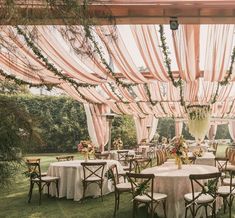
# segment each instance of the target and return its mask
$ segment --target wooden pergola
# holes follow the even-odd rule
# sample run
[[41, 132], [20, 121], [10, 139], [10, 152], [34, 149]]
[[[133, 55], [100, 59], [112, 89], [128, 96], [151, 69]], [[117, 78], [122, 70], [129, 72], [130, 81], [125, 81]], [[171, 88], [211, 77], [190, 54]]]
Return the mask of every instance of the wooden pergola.
[[[180, 24], [223, 24], [227, 23], [231, 24], [235, 24], [235, 1], [231, 0], [207, 0], [205, 1], [199, 0], [128, 0], [99, 0], [89, 5], [90, 14], [98, 19], [96, 24], [108, 24], [108, 20], [104, 18], [104, 14], [110, 14], [115, 17], [116, 24], [167, 24], [172, 17], [176, 17]], [[27, 0], [29, 1], [16, 0], [15, 3], [18, 8], [19, 16], [31, 18], [31, 24], [46, 25], [63, 24], [59, 14], [55, 11], [49, 8], [46, 0]], [[2, 25], [7, 24], [19, 24], [19, 19], [13, 19], [10, 21], [0, 18]], [[1, 5], [0, 9], [3, 13], [6, 9], [3, 1], [2, 0], [0, 4]]]

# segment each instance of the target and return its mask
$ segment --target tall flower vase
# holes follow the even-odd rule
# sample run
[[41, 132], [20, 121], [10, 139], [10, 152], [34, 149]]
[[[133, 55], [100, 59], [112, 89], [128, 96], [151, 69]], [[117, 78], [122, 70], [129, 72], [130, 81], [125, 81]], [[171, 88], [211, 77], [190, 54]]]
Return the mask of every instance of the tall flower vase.
[[83, 155], [84, 157], [84, 161], [87, 162], [88, 160], [88, 153], [86, 151]]
[[176, 157], [176, 162], [178, 169], [182, 169], [182, 161], [180, 157]]

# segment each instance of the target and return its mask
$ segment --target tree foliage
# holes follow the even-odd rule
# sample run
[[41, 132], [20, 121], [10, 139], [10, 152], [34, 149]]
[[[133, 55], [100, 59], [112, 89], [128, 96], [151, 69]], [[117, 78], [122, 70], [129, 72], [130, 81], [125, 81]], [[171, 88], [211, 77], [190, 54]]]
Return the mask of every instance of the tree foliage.
[[32, 141], [32, 139], [39, 141], [40, 137], [37, 134], [33, 127], [35, 123], [29, 114], [24, 107], [20, 106], [19, 105], [14, 97], [8, 96], [0, 95], [0, 115], [1, 119], [0, 126], [0, 187], [6, 185], [15, 173], [20, 163], [21, 159], [21, 153], [24, 148]]
[[137, 145], [137, 140], [135, 126], [132, 116], [126, 115], [122, 115], [124, 116], [116, 117], [114, 119], [112, 125], [112, 133], [111, 131], [112, 137], [112, 142], [117, 138], [120, 136], [123, 142], [124, 147], [129, 148], [134, 146]]

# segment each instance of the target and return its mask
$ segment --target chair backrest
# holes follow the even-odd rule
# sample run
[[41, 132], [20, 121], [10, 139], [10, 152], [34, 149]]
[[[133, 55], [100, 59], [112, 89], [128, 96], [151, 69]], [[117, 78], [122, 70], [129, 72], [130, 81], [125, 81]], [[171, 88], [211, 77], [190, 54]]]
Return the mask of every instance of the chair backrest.
[[95, 153], [94, 155], [96, 160], [97, 159], [106, 160], [110, 158], [110, 153]]
[[30, 180], [37, 178], [40, 180], [41, 180], [41, 172], [40, 163], [32, 162], [26, 162], [27, 168], [28, 166], [28, 171], [24, 174], [28, 174], [26, 175], [29, 176]]
[[69, 161], [74, 159], [74, 156], [72, 155], [68, 155], [64, 156], [58, 156], [56, 157], [57, 161]]
[[[196, 201], [202, 194], [207, 194], [213, 197], [215, 201], [217, 194], [217, 187], [219, 179], [221, 175], [221, 172], [215, 172], [217, 173], [199, 174], [193, 174], [189, 175], [189, 178], [191, 182], [192, 192], [193, 200], [192, 198], [192, 203]], [[200, 193], [195, 195], [196, 191]], [[201, 189], [200, 191], [197, 189]]]
[[108, 171], [108, 175], [112, 178], [111, 179], [113, 182], [114, 187], [116, 188], [116, 185], [119, 184], [119, 179], [118, 170], [116, 164], [114, 164], [110, 166]]
[[235, 176], [235, 169], [231, 170], [229, 170], [230, 180], [230, 193], [233, 193], [235, 189], [234, 180], [233, 180]]
[[162, 165], [164, 162], [164, 160], [161, 150], [157, 150], [156, 153], [157, 161], [157, 165]]
[[40, 158], [27, 158], [24, 160], [28, 163], [39, 163], [40, 165]]
[[107, 163], [105, 162], [82, 162], [81, 164], [83, 168], [84, 181], [85, 180], [86, 180], [92, 177], [99, 177], [97, 178], [102, 179], [104, 175], [104, 168]]
[[154, 174], [148, 174], [132, 173], [128, 173], [126, 174], [131, 184], [133, 197], [137, 196], [138, 195], [146, 195], [151, 198], [152, 201], [153, 199], [153, 190], [154, 178], [155, 178]]
[[117, 151], [118, 157], [118, 161], [124, 161], [126, 157], [126, 154], [128, 154], [128, 151]]
[[150, 158], [133, 158], [130, 162], [130, 167], [129, 172], [135, 171], [133, 172], [138, 173], [139, 173], [143, 170], [149, 167], [152, 167], [152, 159]]
[[229, 162], [233, 165], [235, 165], [235, 149], [233, 148], [234, 149], [230, 149], [229, 152]]
[[225, 157], [229, 159], [230, 157], [230, 155], [232, 151], [234, 148], [234, 146], [228, 146], [225, 150]]
[[228, 158], [224, 157], [215, 157], [215, 166], [217, 166], [218, 170], [221, 172], [225, 170], [226, 170], [227, 166]]

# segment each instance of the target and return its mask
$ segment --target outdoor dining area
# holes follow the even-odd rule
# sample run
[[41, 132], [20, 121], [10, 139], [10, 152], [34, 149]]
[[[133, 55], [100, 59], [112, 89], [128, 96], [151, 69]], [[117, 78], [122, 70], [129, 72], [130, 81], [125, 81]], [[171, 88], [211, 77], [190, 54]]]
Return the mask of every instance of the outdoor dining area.
[[[132, 199], [128, 204], [133, 205], [133, 216], [138, 216], [138, 211], [142, 206], [146, 207], [144, 215], [154, 217], [155, 212], [160, 217], [199, 217], [204, 216], [208, 217], [213, 216], [220, 210], [227, 214], [231, 213], [232, 204], [235, 193], [235, 189], [233, 181], [233, 176], [235, 173], [235, 150], [233, 146], [227, 146], [223, 154], [218, 154], [217, 150], [219, 142], [213, 142], [205, 151], [203, 149], [205, 145], [189, 145], [182, 137], [174, 138], [172, 142], [163, 147], [162, 144], [141, 145], [137, 146], [135, 150], [127, 150], [123, 149], [100, 152], [90, 151], [81, 151], [84, 156], [82, 160], [76, 160], [72, 155], [57, 156], [54, 162], [50, 162], [47, 173], [31, 177], [30, 181], [40, 186], [50, 183], [50, 185], [44, 187], [43, 192], [57, 198], [63, 198], [81, 202], [89, 205], [88, 198], [99, 198], [101, 202], [105, 196], [110, 193], [114, 193], [113, 212], [112, 216], [117, 217], [122, 203], [122, 197], [123, 193], [128, 193]], [[30, 168], [35, 167], [40, 167], [40, 161], [36, 159], [27, 159], [27, 163]], [[91, 142], [83, 141], [83, 149], [89, 147]], [[182, 154], [179, 156], [174, 154], [176, 146]], [[144, 149], [140, 152], [143, 146], [148, 149], [147, 154]], [[40, 193], [39, 204], [43, 204]], [[29, 201], [32, 199], [30, 194]]]
[[107, 218], [113, 217], [126, 218], [148, 217], [155, 218], [235, 218], [235, 19], [235, 2], [227, 0], [184, 0], [156, 0], [62, 1], [29, 1], [24, 2], [16, 0], [1, 3], [0, 12], [0, 156], [0, 217], [52, 217]]

